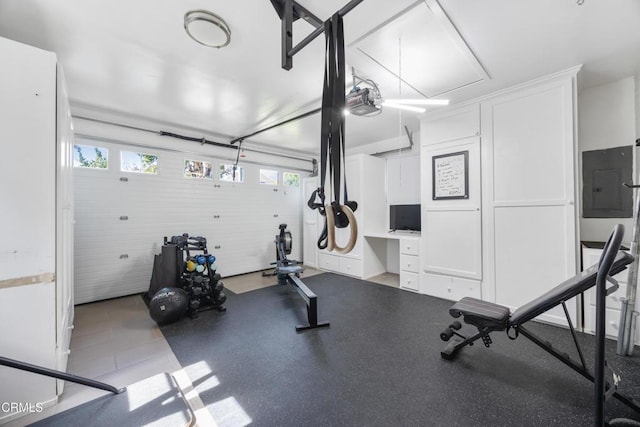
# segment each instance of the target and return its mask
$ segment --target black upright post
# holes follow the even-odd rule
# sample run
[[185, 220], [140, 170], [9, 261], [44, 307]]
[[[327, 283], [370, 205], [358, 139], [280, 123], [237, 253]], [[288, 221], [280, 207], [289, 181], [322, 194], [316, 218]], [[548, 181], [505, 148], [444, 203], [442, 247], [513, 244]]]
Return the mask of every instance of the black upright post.
[[292, 49], [293, 43], [292, 35], [293, 13], [293, 0], [285, 0], [284, 5], [283, 16], [281, 21], [282, 55], [282, 68], [289, 71], [292, 67], [292, 55], [289, 55], [289, 51]]
[[594, 416], [594, 426], [599, 427], [604, 427], [605, 382], [604, 379], [605, 353], [605, 326], [606, 280], [598, 280], [596, 287], [596, 347], [594, 377], [594, 405], [595, 409]]

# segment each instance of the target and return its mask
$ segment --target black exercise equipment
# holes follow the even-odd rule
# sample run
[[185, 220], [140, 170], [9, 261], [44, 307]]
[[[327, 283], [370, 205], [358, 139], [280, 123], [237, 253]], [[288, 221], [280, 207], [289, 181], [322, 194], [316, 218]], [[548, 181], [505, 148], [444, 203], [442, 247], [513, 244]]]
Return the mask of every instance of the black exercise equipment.
[[60, 371], [4, 357], [0, 357], [0, 366], [5, 366], [29, 372], [36, 374], [54, 378], [86, 386], [103, 390], [108, 391], [114, 394], [120, 394], [125, 392], [127, 388], [119, 388], [99, 381]]
[[[468, 297], [463, 298], [452, 306], [449, 310], [450, 315], [455, 318], [463, 317], [465, 323], [476, 327], [478, 332], [468, 338], [456, 333], [462, 340], [453, 337], [449, 332], [441, 334], [441, 338], [449, 343], [440, 355], [445, 359], [452, 360], [459, 350], [481, 338], [486, 348], [492, 344], [490, 333], [498, 331], [505, 331], [510, 339], [514, 340], [523, 335], [544, 350], [601, 388], [597, 379], [603, 377], [600, 366], [604, 360], [597, 361], [594, 374], [587, 366], [566, 306], [565, 302], [595, 286], [597, 282], [609, 281], [615, 284], [605, 292], [612, 293], [617, 289], [617, 283], [611, 277], [625, 270], [627, 265], [633, 261], [633, 257], [619, 250], [624, 228], [619, 224], [614, 230], [604, 250], [599, 263], [569, 279], [535, 299], [517, 309], [512, 313], [509, 308], [490, 302]], [[545, 312], [559, 305], [562, 305], [580, 361], [575, 361], [567, 354], [555, 348], [547, 341], [539, 337], [525, 327], [524, 324]], [[631, 408], [640, 412], [640, 404], [629, 397], [615, 390], [615, 386], [607, 384], [603, 386], [612, 395]], [[596, 339], [604, 340], [604, 323]], [[603, 322], [603, 315], [599, 320]]]
[[180, 288], [172, 287], [167, 287], [159, 290], [150, 300], [148, 306], [151, 318], [159, 325], [163, 325], [175, 322], [186, 314], [189, 308], [189, 297], [186, 291]]
[[[345, 68], [344, 33], [342, 16], [337, 12], [325, 24], [326, 49], [324, 82], [322, 102], [321, 133], [320, 164], [320, 186], [312, 194], [307, 204], [312, 209], [317, 209], [324, 218], [324, 226], [317, 242], [318, 248], [345, 254], [350, 252], [356, 244], [357, 236], [357, 223], [354, 213], [357, 208], [357, 202], [348, 199], [347, 183], [344, 159], [345, 153], [345, 119], [344, 115], [345, 101]], [[343, 247], [338, 246], [335, 239], [335, 228], [345, 228], [350, 227], [350, 237], [348, 243]], [[329, 187], [333, 184], [332, 197], [326, 203], [325, 182], [327, 175], [329, 176]], [[341, 186], [343, 186], [343, 197], [341, 201]]]
[[[605, 245], [603, 252], [600, 258], [596, 280], [596, 348], [594, 372], [594, 425], [598, 427], [605, 427], [604, 413], [605, 401], [616, 392], [620, 377], [611, 368], [605, 359], [606, 311], [606, 297], [618, 289], [617, 283], [607, 290], [607, 280], [610, 280], [611, 270], [614, 260], [616, 249], [620, 247], [624, 232], [624, 227], [619, 224]], [[626, 419], [615, 419], [608, 425], [629, 426], [640, 426], [640, 423]], [[612, 380], [608, 383], [605, 377], [606, 372], [610, 373]], [[634, 263], [632, 269], [638, 266]]]
[[215, 309], [222, 312], [227, 310], [222, 306], [226, 300], [226, 296], [223, 291], [224, 287], [221, 277], [216, 271], [215, 257], [207, 251], [207, 239], [203, 237], [193, 237], [186, 233], [179, 236], [172, 236], [169, 241], [166, 236], [160, 254], [155, 256], [153, 270], [149, 290], [144, 297], [148, 303], [151, 317], [159, 324], [171, 323], [186, 314], [194, 319], [200, 311]]
[[296, 331], [300, 331], [329, 326], [330, 322], [322, 322], [318, 323], [317, 312], [317, 295], [308, 288], [300, 278], [300, 273], [305, 269], [296, 261], [287, 259], [287, 255], [291, 253], [291, 233], [286, 230], [287, 224], [279, 224], [279, 234], [275, 236], [277, 259], [275, 263], [276, 267], [273, 275], [277, 275], [278, 279], [278, 285], [291, 285], [306, 302], [308, 325], [296, 325]]

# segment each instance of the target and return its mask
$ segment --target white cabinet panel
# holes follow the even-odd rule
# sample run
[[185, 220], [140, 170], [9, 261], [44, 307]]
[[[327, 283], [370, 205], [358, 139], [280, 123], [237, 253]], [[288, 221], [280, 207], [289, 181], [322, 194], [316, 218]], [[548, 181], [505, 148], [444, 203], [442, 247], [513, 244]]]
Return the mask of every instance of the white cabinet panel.
[[[62, 371], [66, 371], [66, 353], [70, 339], [70, 326], [73, 321], [73, 223], [72, 153], [73, 134], [62, 70], [54, 54], [0, 37], [0, 55], [4, 60], [0, 70], [0, 115], [4, 118], [0, 130], [0, 141], [5, 142], [0, 160], [0, 198], [5, 202], [0, 210], [0, 220], [5, 225], [0, 243], [0, 324], [7, 326], [0, 337], [2, 356]], [[38, 402], [46, 406], [53, 404], [62, 390], [62, 383], [48, 377], [6, 367], [0, 367], [0, 402]], [[15, 408], [4, 408], [0, 413], [0, 424], [14, 415]]]
[[[480, 139], [475, 137], [426, 147], [422, 150], [422, 233], [423, 239], [422, 263], [423, 271], [479, 280], [482, 279], [482, 235], [480, 161]], [[467, 199], [433, 200], [433, 157], [459, 152], [468, 152], [468, 168], [466, 172], [468, 180]]]
[[[568, 267], [574, 260], [567, 254], [572, 254], [573, 241], [567, 241], [565, 234], [565, 206], [534, 206], [532, 207], [502, 207], [495, 210], [495, 245], [496, 261], [495, 265], [496, 285], [496, 300], [502, 305], [517, 308], [534, 299], [566, 280]], [[548, 312], [544, 316], [553, 318], [556, 323], [566, 324], [564, 312], [560, 306]], [[576, 302], [574, 298], [566, 303], [575, 325]]]
[[389, 205], [402, 204], [416, 204], [420, 203], [420, 155], [414, 155], [412, 156], [396, 157], [387, 159], [387, 201]]
[[362, 277], [362, 260], [353, 258], [342, 257], [338, 257], [338, 272], [344, 274], [357, 277]]
[[480, 216], [478, 212], [474, 210], [468, 211], [431, 211], [426, 213], [423, 230], [425, 243], [424, 269], [427, 271], [477, 279], [481, 278], [481, 263]]
[[445, 299], [456, 301], [466, 296], [480, 299], [481, 296], [480, 287], [480, 282], [476, 280], [472, 280], [449, 276], [426, 273], [422, 273], [420, 280], [420, 284], [422, 293]]
[[480, 116], [479, 105], [477, 104], [459, 108], [457, 108], [434, 115], [422, 120], [420, 130], [422, 145], [428, 145], [470, 137], [479, 135], [480, 131]]
[[573, 164], [573, 152], [568, 150], [564, 141], [566, 137], [564, 132], [565, 120], [563, 113], [563, 87], [556, 88], [494, 104], [491, 112], [493, 120], [494, 194], [494, 202], [507, 201], [564, 200], [574, 196], [566, 194], [567, 188], [564, 184], [567, 177], [567, 168]]
[[338, 271], [338, 257], [336, 256], [321, 252], [318, 255], [318, 263], [320, 269], [334, 271]]

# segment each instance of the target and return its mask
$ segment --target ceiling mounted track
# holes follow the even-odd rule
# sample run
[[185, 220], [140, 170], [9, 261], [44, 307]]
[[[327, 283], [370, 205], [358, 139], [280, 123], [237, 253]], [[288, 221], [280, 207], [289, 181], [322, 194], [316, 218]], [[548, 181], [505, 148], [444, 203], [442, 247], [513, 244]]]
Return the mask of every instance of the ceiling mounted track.
[[[282, 68], [289, 71], [293, 65], [293, 56], [301, 50], [318, 36], [324, 32], [324, 22], [294, 0], [270, 0], [281, 20], [282, 48]], [[293, 46], [293, 22], [301, 18], [305, 20], [315, 27], [315, 30], [306, 37], [295, 46]], [[344, 16], [364, 0], [352, 0], [337, 12], [340, 17]]]

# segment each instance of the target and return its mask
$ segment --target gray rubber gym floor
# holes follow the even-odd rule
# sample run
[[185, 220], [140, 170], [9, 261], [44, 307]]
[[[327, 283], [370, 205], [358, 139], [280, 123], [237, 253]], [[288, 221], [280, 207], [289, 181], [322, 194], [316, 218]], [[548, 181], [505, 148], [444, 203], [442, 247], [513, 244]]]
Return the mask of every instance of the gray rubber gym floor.
[[[504, 333], [492, 333], [494, 344], [488, 350], [480, 342], [463, 350], [452, 363], [439, 357], [444, 344], [439, 338], [439, 332], [453, 320], [448, 313], [451, 302], [337, 275], [326, 273], [305, 279], [305, 283], [319, 296], [319, 320], [331, 321], [331, 327], [296, 333], [294, 326], [306, 320], [305, 303], [290, 286], [274, 286], [238, 295], [228, 292], [227, 313], [203, 312], [198, 319], [185, 319], [161, 329], [217, 423], [222, 426], [252, 425], [261, 426], [397, 426], [401, 425], [468, 426], [540, 426], [544, 425], [583, 426], [592, 424], [593, 387], [591, 383], [523, 337], [511, 342]], [[614, 342], [607, 342], [609, 362], [623, 374], [622, 392], [640, 397], [640, 356], [616, 358]], [[561, 328], [530, 323], [531, 329], [576, 358], [569, 331]], [[607, 418], [624, 417], [640, 419], [640, 415], [612, 399], [607, 402]], [[593, 363], [593, 336], [579, 334], [589, 366]]]

